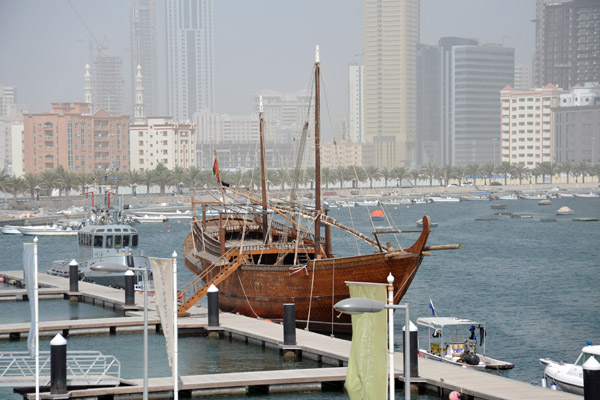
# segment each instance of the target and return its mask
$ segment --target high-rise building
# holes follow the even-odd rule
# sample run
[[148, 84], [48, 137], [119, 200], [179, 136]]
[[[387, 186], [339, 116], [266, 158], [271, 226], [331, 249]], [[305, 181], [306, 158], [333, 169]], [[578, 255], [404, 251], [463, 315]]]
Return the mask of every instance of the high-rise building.
[[536, 52], [534, 58], [534, 84], [541, 86], [551, 83], [567, 89], [576, 85], [600, 80], [600, 3], [596, 0], [538, 0], [536, 15]]
[[431, 161], [441, 166], [451, 165], [484, 164], [491, 161], [499, 162], [500, 119], [500, 106], [499, 91], [507, 85], [513, 85], [514, 75], [514, 49], [495, 44], [480, 43], [476, 40], [454, 37], [440, 38], [437, 48], [430, 46], [422, 46], [419, 50], [418, 98], [419, 144], [419, 161], [423, 163]]
[[293, 144], [295, 138], [300, 137], [305, 122], [309, 122], [311, 129], [314, 125], [314, 107], [310, 107], [310, 115], [308, 114], [311, 101], [311, 95], [307, 90], [302, 90], [295, 93], [282, 93], [270, 90], [263, 90], [254, 94], [253, 101], [256, 116], [258, 115], [260, 98], [262, 97], [263, 111], [265, 126], [265, 135], [267, 142], [282, 144]]
[[124, 115], [123, 98], [123, 89], [122, 58], [117, 56], [112, 56], [99, 52], [96, 57], [91, 75], [92, 89], [92, 102], [94, 111], [102, 109], [111, 115]]
[[348, 132], [349, 140], [354, 143], [365, 142], [364, 131], [364, 65], [354, 64], [349, 66], [349, 79], [348, 83], [349, 91], [349, 117]]
[[11, 105], [17, 103], [17, 94], [15, 86], [0, 85], [0, 118], [4, 118], [9, 116]]
[[214, 111], [213, 22], [212, 0], [166, 0], [167, 58], [167, 71], [168, 111], [175, 121], [189, 121], [195, 112], [205, 109]]
[[[136, 89], [135, 79], [137, 75], [137, 66], [140, 65], [143, 72], [144, 107], [146, 114], [150, 116], [157, 115], [158, 111], [158, 85], [157, 48], [156, 31], [155, 0], [134, 0], [131, 8], [130, 23], [131, 34], [130, 39], [132, 91], [135, 93]], [[135, 108], [135, 101], [133, 109]]]
[[577, 163], [582, 161], [594, 164], [600, 162], [600, 84], [595, 82], [575, 86], [567, 93], [561, 94], [559, 106], [552, 108], [554, 128], [553, 144], [554, 148], [554, 161], [561, 164], [567, 161]]
[[127, 171], [129, 167], [129, 116], [112, 116], [102, 109], [91, 115], [89, 103], [53, 103], [51, 112], [24, 115], [24, 167], [25, 173], [39, 173], [49, 169], [56, 169], [60, 164], [66, 171], [81, 172], [91, 172], [96, 170], [111, 171]]
[[377, 166], [391, 168], [402, 165], [410, 167], [416, 161], [416, 47], [419, 40], [419, 0], [364, 0], [364, 46], [365, 138], [367, 142], [374, 143]]
[[515, 64], [514, 85], [515, 90], [528, 90], [531, 86], [529, 75], [529, 66], [526, 64]]
[[553, 162], [553, 121], [551, 113], [553, 107], [558, 106], [560, 95], [565, 92], [550, 83], [543, 88], [538, 87], [524, 91], [519, 91], [507, 86], [500, 91], [501, 107], [501, 161], [513, 164], [523, 163], [527, 167], [531, 169], [543, 162]]

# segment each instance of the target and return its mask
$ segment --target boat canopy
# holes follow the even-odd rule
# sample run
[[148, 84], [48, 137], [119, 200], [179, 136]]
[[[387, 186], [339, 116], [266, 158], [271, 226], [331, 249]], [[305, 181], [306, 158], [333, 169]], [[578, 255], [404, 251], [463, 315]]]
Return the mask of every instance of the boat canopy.
[[452, 317], [425, 317], [423, 318], [418, 318], [416, 323], [418, 325], [434, 329], [442, 328], [446, 326], [459, 326], [466, 325], [464, 326], [477, 325], [485, 325], [479, 322], [460, 318]]
[[600, 356], [600, 345], [590, 345], [592, 346], [587, 346], [583, 347], [582, 352], [585, 353], [592, 354], [598, 356]]

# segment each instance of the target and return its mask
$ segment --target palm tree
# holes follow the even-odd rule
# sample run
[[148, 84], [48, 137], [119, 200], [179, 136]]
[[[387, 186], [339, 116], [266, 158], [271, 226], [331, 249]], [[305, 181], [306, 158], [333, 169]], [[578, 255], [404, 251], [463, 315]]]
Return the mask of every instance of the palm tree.
[[15, 203], [17, 200], [18, 193], [25, 191], [29, 188], [23, 179], [19, 177], [11, 177], [6, 180], [5, 185], [6, 191], [14, 196]]
[[332, 168], [322, 168], [321, 171], [321, 179], [327, 189], [329, 189], [329, 185], [332, 184], [332, 185], [336, 183], [338, 179], [336, 169]]
[[538, 165], [531, 170], [530, 175], [534, 177], [534, 181], [536, 185], [538, 181], [538, 177], [543, 175], [542, 171]]
[[513, 166], [513, 169], [512, 174], [519, 179], [519, 185], [522, 185], [522, 179], [528, 177], [530, 172], [526, 165], [522, 162], [519, 162], [519, 163]]
[[430, 186], [430, 187], [433, 186], [433, 180], [438, 174], [438, 172], [439, 168], [435, 162], [429, 161], [426, 165], [421, 166], [421, 172], [423, 176], [429, 178]]
[[153, 170], [146, 170], [142, 172], [141, 177], [141, 182], [146, 185], [147, 190], [146, 193], [149, 194], [150, 192], [150, 187], [156, 183], [155, 175], [155, 171]]
[[496, 172], [503, 175], [504, 177], [504, 185], [508, 185], [507, 184], [508, 175], [512, 174], [514, 169], [512, 165], [508, 161], [504, 161], [500, 163], [496, 169]]
[[479, 164], [475, 163], [471, 163], [465, 167], [465, 172], [466, 176], [470, 176], [472, 177], [474, 186], [477, 186], [477, 180], [476, 182], [479, 172], [480, 174], [480, 168]]
[[417, 181], [421, 176], [421, 172], [418, 170], [414, 169], [409, 172], [409, 174], [413, 179], [415, 188], [417, 185]]
[[346, 171], [344, 167], [340, 166], [336, 167], [335, 167], [338, 179], [339, 179], [340, 185], [340, 189], [344, 189], [344, 182], [349, 179], [346, 176]]
[[440, 182], [441, 186], [446, 186], [449, 184], [449, 180], [451, 179], [453, 175], [452, 166], [448, 165], [446, 165], [440, 168], [439, 169], [439, 173], [438, 178]]
[[387, 188], [388, 186], [388, 181], [392, 179], [393, 179], [393, 170], [386, 167], [385, 167], [381, 169], [381, 173], [384, 180], [384, 187]]
[[164, 196], [166, 187], [172, 183], [172, 178], [171, 180], [172, 172], [163, 164], [159, 162], [154, 171], [155, 183], [159, 184], [160, 190], [160, 194]]
[[589, 174], [591, 169], [591, 165], [588, 162], [584, 161], [580, 161], [575, 165], [574, 172], [577, 176], [581, 175], [582, 177], [582, 183], [585, 183], [585, 176]]
[[570, 175], [574, 172], [574, 167], [573, 163], [567, 160], [558, 166], [558, 172], [565, 173], [567, 178], [567, 184], [569, 183], [569, 179]]
[[484, 178], [484, 184], [487, 185], [487, 180], [489, 177], [491, 183], [492, 178], [494, 174], [495, 168], [495, 167], [494, 163], [490, 162], [489, 162], [482, 166], [481, 167], [480, 171]]
[[38, 187], [41, 182], [40, 177], [37, 175], [32, 173], [28, 173], [24, 175], [23, 179], [25, 183], [26, 184], [32, 200], [34, 199], [34, 192], [36, 187]]
[[55, 170], [50, 169], [46, 169], [48, 170], [44, 170], [40, 176], [41, 182], [41, 186], [46, 192], [46, 196], [51, 196], [53, 190], [59, 187], [59, 177]]
[[557, 164], [555, 163], [547, 162], [543, 162], [538, 165], [540, 169], [541, 174], [543, 179], [543, 183], [545, 183], [545, 179], [546, 175], [550, 175], [550, 183], [552, 183], [552, 178], [557, 168]]
[[87, 185], [89, 189], [89, 187], [94, 181], [94, 174], [81, 171], [83, 172], [76, 173], [75, 179], [74, 183], [78, 186], [81, 193], [85, 192], [86, 190], [85, 189]]
[[600, 183], [600, 163], [596, 164], [594, 164], [590, 169], [590, 176], [595, 176], [598, 180]]
[[366, 172], [365, 168], [358, 166], [354, 165], [356, 166], [351, 166], [346, 168], [346, 170], [345, 174], [350, 177], [350, 180], [355, 179], [356, 179], [357, 184], [357, 188], [359, 182], [362, 183], [366, 182], [369, 178], [369, 177]]
[[278, 169], [279, 182], [281, 190], [282, 192], [285, 188], [286, 184], [289, 185], [290, 183], [290, 176], [289, 171], [285, 168], [282, 168]]
[[68, 197], [71, 190], [78, 185], [78, 179], [77, 175], [73, 172], [62, 170], [59, 180], [60, 189], [65, 191], [66, 196]]
[[408, 176], [409, 171], [403, 166], [399, 167], [397, 167], [392, 170], [393, 177], [398, 180], [397, 181], [398, 185], [396, 186], [402, 186], [402, 180]]
[[377, 180], [381, 178], [383, 176], [381, 170], [378, 168], [374, 166], [368, 166], [364, 168], [364, 170], [370, 183], [370, 189], [373, 189], [373, 179]]
[[199, 185], [201, 181], [201, 170], [196, 167], [196, 166], [192, 166], [187, 169], [185, 174], [183, 178], [183, 182], [189, 187], [193, 188], [199, 186]]

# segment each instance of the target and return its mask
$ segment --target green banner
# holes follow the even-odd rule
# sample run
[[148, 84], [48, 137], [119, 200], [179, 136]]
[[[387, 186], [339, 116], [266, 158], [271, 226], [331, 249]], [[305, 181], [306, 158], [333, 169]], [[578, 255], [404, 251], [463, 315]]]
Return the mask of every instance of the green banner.
[[[352, 327], [353, 331], [350, 356], [348, 362], [346, 381], [345, 386], [351, 400], [379, 399], [387, 399], [387, 320], [386, 309], [376, 313], [367, 313], [352, 315]], [[349, 282], [350, 297], [362, 297], [376, 300], [386, 303], [386, 284], [364, 284], [353, 282]]]

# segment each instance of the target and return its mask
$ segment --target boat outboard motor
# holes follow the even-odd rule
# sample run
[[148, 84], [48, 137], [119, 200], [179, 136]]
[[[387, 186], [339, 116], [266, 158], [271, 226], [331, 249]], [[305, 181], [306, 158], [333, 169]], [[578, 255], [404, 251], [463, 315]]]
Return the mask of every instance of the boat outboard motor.
[[484, 342], [484, 337], [486, 336], [486, 332], [484, 326], [480, 326], [479, 328], [480, 332], [480, 346], [483, 346]]

